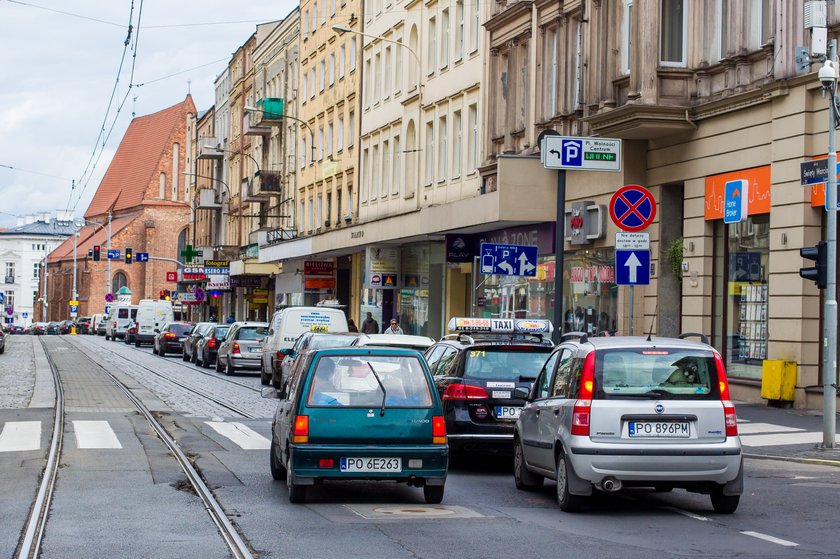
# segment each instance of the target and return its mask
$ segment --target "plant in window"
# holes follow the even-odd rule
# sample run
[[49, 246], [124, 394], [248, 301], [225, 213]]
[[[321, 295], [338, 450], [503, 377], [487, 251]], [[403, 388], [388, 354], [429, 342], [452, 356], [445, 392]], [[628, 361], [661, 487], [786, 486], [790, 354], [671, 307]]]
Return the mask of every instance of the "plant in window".
[[682, 266], [684, 245], [684, 241], [682, 237], [680, 237], [673, 240], [669, 245], [666, 252], [666, 258], [675, 277], [680, 281], [682, 280]]

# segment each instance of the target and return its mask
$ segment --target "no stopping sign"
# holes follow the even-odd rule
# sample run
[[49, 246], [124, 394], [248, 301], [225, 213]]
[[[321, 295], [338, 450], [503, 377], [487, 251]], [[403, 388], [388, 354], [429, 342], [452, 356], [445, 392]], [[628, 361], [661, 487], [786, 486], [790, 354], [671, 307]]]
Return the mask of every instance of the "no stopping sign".
[[612, 196], [609, 206], [610, 216], [615, 225], [624, 231], [635, 232], [645, 230], [653, 221], [656, 214], [656, 204], [652, 194], [642, 185], [624, 185]]

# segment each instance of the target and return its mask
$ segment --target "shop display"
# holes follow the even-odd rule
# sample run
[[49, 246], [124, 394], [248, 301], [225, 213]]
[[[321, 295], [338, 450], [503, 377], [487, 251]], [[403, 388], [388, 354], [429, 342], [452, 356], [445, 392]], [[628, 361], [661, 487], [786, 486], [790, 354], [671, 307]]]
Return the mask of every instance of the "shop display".
[[767, 292], [768, 288], [767, 284], [743, 284], [740, 291], [739, 314], [740, 323], [739, 328], [739, 343], [738, 358], [742, 360], [762, 360], [767, 358]]

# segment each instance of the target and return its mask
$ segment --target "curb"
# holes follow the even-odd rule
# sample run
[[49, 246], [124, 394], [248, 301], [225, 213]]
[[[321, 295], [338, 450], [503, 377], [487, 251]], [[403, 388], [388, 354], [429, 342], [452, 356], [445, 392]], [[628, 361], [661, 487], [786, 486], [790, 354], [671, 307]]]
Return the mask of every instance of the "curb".
[[835, 467], [840, 467], [840, 460], [823, 459], [815, 458], [805, 458], [757, 454], [743, 453], [743, 457], [753, 459], [783, 461], [794, 462], [806, 464], [830, 466]]

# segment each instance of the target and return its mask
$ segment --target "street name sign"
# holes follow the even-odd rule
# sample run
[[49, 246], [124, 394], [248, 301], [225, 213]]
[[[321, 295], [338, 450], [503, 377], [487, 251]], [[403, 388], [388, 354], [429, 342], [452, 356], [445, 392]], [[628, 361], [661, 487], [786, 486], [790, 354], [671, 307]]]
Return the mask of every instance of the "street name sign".
[[[810, 186], [816, 184], [826, 183], [828, 179], [828, 162], [826, 158], [806, 161], [800, 163], [800, 180], [802, 186]], [[840, 174], [840, 163], [836, 164], [836, 174]]]
[[616, 285], [649, 285], [650, 281], [650, 252], [646, 250], [616, 250]]
[[481, 243], [481, 274], [535, 277], [537, 267], [538, 247], [529, 245], [516, 245], [489, 243]]
[[544, 136], [541, 148], [544, 167], [548, 169], [562, 169], [600, 171], [621, 171], [622, 139], [584, 137]]

